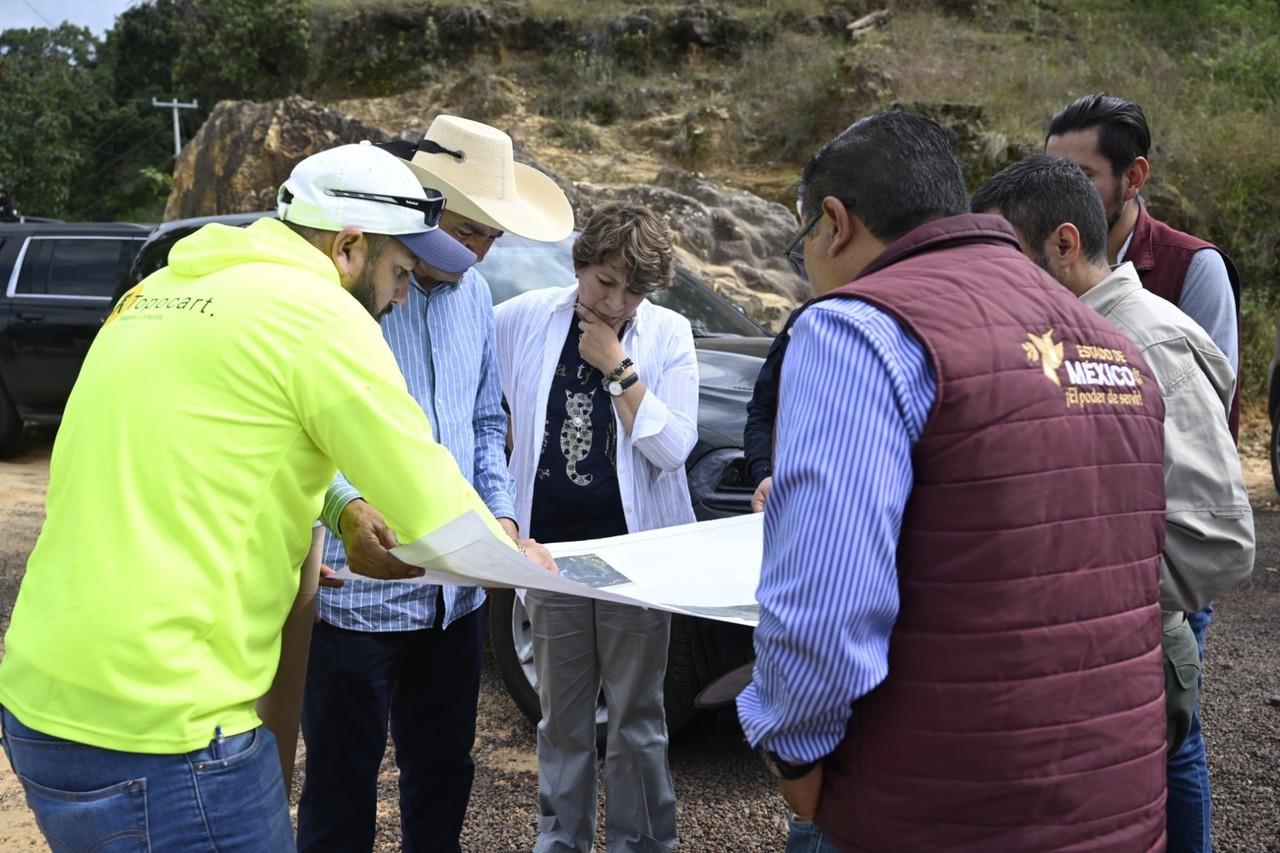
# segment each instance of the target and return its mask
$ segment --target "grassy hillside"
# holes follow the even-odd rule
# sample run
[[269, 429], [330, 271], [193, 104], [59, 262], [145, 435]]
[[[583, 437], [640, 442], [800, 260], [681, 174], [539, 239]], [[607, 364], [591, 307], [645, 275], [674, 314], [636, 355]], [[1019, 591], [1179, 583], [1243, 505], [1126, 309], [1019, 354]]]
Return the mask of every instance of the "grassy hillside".
[[891, 3], [887, 22], [851, 40], [845, 26], [880, 3], [763, 0], [706, 6], [659, 2], [397, 3], [315, 0], [312, 33], [327, 70], [312, 93], [378, 119], [391, 130], [419, 130], [436, 110], [451, 110], [504, 125], [547, 162], [574, 178], [596, 181], [643, 180], [666, 161], [702, 171], [716, 179], [789, 203], [800, 167], [815, 147], [865, 111], [898, 103], [925, 106], [953, 130], [973, 185], [1009, 160], [1040, 146], [1048, 116], [1079, 95], [1104, 89], [1142, 103], [1154, 130], [1152, 203], [1159, 214], [1226, 247], [1245, 278], [1245, 380], [1250, 400], [1262, 400], [1280, 288], [1280, 147], [1274, 139], [1280, 123], [1280, 5], [1274, 0], [1126, 2], [1028, 0]]
[[[1245, 384], [1249, 400], [1260, 400], [1280, 296], [1280, 144], [1280, 0], [711, 0], [149, 0], [131, 6], [102, 38], [72, 26], [0, 32], [0, 175], [27, 213], [72, 218], [152, 218], [159, 215], [172, 169], [169, 115], [150, 106], [154, 96], [201, 103], [181, 117], [187, 139], [221, 99], [269, 100], [296, 93], [329, 103], [396, 133], [421, 132], [432, 115], [445, 110], [501, 125], [547, 164], [569, 177], [598, 183], [648, 181], [666, 163], [704, 172], [715, 179], [789, 204], [801, 165], [814, 148], [866, 111], [898, 104], [927, 111], [947, 127], [973, 186], [1006, 163], [1040, 147], [1047, 117], [1079, 95], [1105, 89], [1143, 104], [1155, 131], [1151, 205], [1156, 214], [1223, 245], [1236, 259], [1245, 280]], [[888, 3], [888, 14], [851, 36], [847, 26]]]

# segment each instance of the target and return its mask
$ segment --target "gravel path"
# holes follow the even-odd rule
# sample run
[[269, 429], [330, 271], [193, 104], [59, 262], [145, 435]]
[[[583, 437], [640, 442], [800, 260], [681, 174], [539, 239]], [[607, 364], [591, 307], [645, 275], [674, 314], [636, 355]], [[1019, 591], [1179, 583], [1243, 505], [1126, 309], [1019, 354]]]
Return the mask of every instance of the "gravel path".
[[[743, 740], [735, 718], [713, 714], [680, 734], [671, 746], [670, 761], [678, 797], [678, 823], [683, 851], [782, 851], [786, 837], [786, 806], [773, 789], [770, 777]], [[477, 771], [461, 848], [470, 853], [528, 853], [536, 837], [536, 790], [535, 732], [506, 695], [494, 666], [485, 666], [475, 756]], [[379, 820], [376, 850], [386, 853], [400, 850], [395, 770], [389, 743], [380, 778]], [[604, 851], [602, 794], [597, 850]], [[291, 800], [295, 805], [303, 774], [299, 772]]]
[[[1208, 636], [1203, 707], [1215, 802], [1214, 838], [1219, 852], [1280, 853], [1280, 513], [1265, 460], [1265, 424], [1248, 423], [1241, 447], [1255, 505], [1259, 547], [1254, 579], [1221, 602]], [[765, 772], [744, 743], [734, 718], [723, 714], [702, 719], [675, 739], [669, 753], [678, 797], [682, 851], [781, 851], [785, 840], [785, 807]], [[476, 747], [477, 777], [463, 839], [463, 849], [475, 853], [530, 851], [535, 835], [536, 765], [533, 729], [507, 697], [492, 666], [485, 667]], [[6, 627], [23, 569], [41, 522], [52, 430], [29, 430], [23, 453], [0, 465], [0, 628]], [[0, 850], [46, 850], [22, 800], [21, 791], [6, 762], [0, 760]], [[378, 851], [400, 849], [394, 767], [389, 749], [380, 780]], [[299, 781], [306, 765], [299, 745]]]

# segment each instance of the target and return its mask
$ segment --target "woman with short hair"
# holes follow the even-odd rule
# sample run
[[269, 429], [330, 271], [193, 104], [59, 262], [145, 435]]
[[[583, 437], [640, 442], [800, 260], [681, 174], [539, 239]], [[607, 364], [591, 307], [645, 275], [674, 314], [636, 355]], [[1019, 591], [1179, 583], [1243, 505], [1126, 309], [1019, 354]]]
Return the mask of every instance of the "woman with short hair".
[[[577, 285], [530, 291], [498, 306], [495, 313], [502, 384], [511, 410], [513, 446], [510, 467], [517, 484], [516, 511], [520, 528], [543, 542], [591, 539], [694, 522], [684, 464], [697, 439], [698, 374], [690, 324], [684, 317], [648, 302], [646, 296], [671, 285], [674, 257], [670, 229], [642, 204], [608, 203], [595, 210], [572, 248]], [[670, 625], [668, 613], [560, 594], [530, 591], [525, 599], [532, 626], [542, 717], [538, 730], [540, 832], [534, 851], [588, 851], [594, 845], [596, 806], [596, 704], [602, 688], [608, 709], [606, 768], [609, 796], [605, 831], [609, 851], [669, 850], [676, 842], [675, 796], [668, 765], [663, 689]]]

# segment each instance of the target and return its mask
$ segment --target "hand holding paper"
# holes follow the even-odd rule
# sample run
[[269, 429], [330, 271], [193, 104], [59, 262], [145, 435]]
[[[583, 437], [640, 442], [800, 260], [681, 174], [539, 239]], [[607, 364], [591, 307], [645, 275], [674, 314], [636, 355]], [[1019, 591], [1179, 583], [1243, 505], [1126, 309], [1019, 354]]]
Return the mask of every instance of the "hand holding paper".
[[[536, 549], [548, 556], [539, 564], [521, 556], [498, 538], [475, 513], [469, 512], [416, 541], [396, 548], [393, 553], [402, 561], [422, 568], [421, 583], [542, 589], [748, 625], [758, 624], [759, 608], [754, 596], [759, 577], [763, 533], [762, 514], [753, 514], [597, 540], [556, 544]], [[559, 568], [558, 574], [548, 570], [548, 561]]]
[[559, 574], [559, 569], [551, 554], [544, 546], [533, 539], [518, 540], [524, 556], [529, 560], [541, 566], [548, 571], [554, 574]]
[[419, 577], [423, 574], [421, 569], [403, 562], [390, 551], [399, 545], [397, 538], [379, 511], [363, 500], [358, 498], [348, 503], [340, 515], [341, 536], [347, 556], [348, 565], [354, 574], [379, 579], [399, 580]]

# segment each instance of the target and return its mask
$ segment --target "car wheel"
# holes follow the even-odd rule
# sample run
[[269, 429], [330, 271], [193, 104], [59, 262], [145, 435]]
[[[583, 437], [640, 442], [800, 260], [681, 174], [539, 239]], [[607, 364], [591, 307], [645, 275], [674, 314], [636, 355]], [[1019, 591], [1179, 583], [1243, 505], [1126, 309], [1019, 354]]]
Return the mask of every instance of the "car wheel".
[[1280, 410], [1273, 414], [1270, 440], [1269, 453], [1273, 483], [1277, 491], [1280, 492]]
[[696, 633], [690, 624], [692, 617], [674, 614], [671, 621], [671, 633], [664, 684], [664, 705], [669, 733], [673, 735], [687, 726], [699, 712], [694, 703], [701, 686], [699, 681], [693, 646]]
[[[533, 657], [532, 627], [523, 603], [513, 590], [496, 590], [488, 596], [488, 618], [490, 638], [495, 660], [505, 688], [522, 713], [533, 723], [537, 723], [541, 717], [537, 675]], [[601, 696], [596, 708], [597, 742], [603, 747], [608, 713]]]
[[[532, 631], [527, 612], [513, 590], [499, 590], [489, 594], [489, 632], [495, 660], [505, 688], [522, 713], [532, 722], [539, 722], [541, 714], [532, 646]], [[665, 708], [669, 733], [673, 735], [691, 722], [697, 712], [694, 700], [700, 688], [693, 653], [693, 634], [687, 616], [673, 616], [667, 668], [664, 684]], [[602, 694], [596, 708], [597, 742], [603, 749], [608, 713]]]
[[8, 457], [15, 449], [22, 431], [22, 421], [16, 407], [4, 387], [0, 383], [0, 457]]

